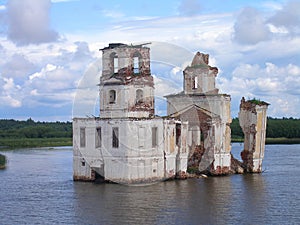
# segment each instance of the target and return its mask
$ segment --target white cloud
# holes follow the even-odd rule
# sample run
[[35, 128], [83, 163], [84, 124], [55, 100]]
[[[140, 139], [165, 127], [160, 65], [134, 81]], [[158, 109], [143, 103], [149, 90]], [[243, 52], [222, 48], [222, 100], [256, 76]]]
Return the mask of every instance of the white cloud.
[[247, 7], [242, 10], [237, 19], [234, 26], [234, 39], [238, 42], [242, 43], [243, 44], [255, 44], [259, 42], [267, 40], [269, 38], [270, 32], [268, 27], [265, 22], [265, 20], [260, 12], [254, 8]]
[[37, 72], [29, 76], [29, 79], [25, 83], [23, 87], [23, 93], [24, 103], [29, 103], [32, 105], [40, 105], [50, 107], [56, 107], [65, 105], [71, 103], [73, 98], [74, 92], [74, 79], [73, 75], [71, 71], [67, 70], [62, 67], [48, 64], [39, 72]]
[[15, 0], [9, 0], [7, 5], [8, 25], [8, 38], [18, 45], [38, 44], [46, 42], [52, 42], [58, 40], [58, 33], [50, 28], [50, 14], [51, 0], [38, 0], [40, 1], [32, 0], [21, 0], [23, 1]]
[[7, 77], [13, 77], [17, 83], [22, 83], [23, 79], [27, 77], [28, 73], [30, 73], [36, 70], [36, 65], [29, 60], [24, 54], [16, 53], [9, 57], [5, 60], [7, 60], [2, 66], [2, 76]]
[[159, 77], [155, 75], [153, 75], [154, 80], [155, 92], [155, 96], [162, 97], [169, 94], [174, 94], [180, 92], [182, 89], [183, 88], [176, 85], [174, 85], [174, 81]]
[[288, 1], [283, 7], [282, 9], [278, 10], [276, 14], [269, 19], [269, 22], [278, 27], [284, 27], [288, 29], [292, 32], [297, 31], [295, 32], [300, 32], [300, 3], [299, 1], [291, 0], [293, 1]]
[[238, 104], [237, 100], [244, 96], [247, 98], [257, 98], [271, 103], [271, 105], [268, 114], [272, 116], [292, 116], [297, 117], [300, 113], [299, 101], [300, 89], [300, 66], [290, 64], [280, 67], [272, 63], [266, 63], [263, 68], [258, 65], [242, 64], [235, 69], [232, 74], [232, 78], [228, 79], [223, 77], [218, 79], [218, 84], [222, 92], [225, 93], [231, 94], [235, 102], [232, 104]]
[[45, 68], [43, 68], [41, 72], [37, 72], [29, 76], [29, 80], [33, 80], [39, 78], [45, 77], [47, 74], [48, 73], [57, 69], [57, 66], [51, 64], [47, 64]]
[[15, 84], [13, 78], [8, 78], [2, 77], [0, 80], [0, 98], [1, 104], [11, 106], [9, 107], [17, 108], [22, 106], [19, 95], [21, 87], [20, 86]]
[[1, 96], [0, 98], [1, 102], [14, 108], [18, 108], [22, 106], [21, 102], [19, 100], [15, 99], [11, 96], [9, 95], [5, 95], [7, 96]]
[[16, 88], [16, 89], [20, 89], [20, 86], [16, 86], [14, 83], [14, 82], [13, 78], [3, 78], [3, 79], [5, 83], [3, 86], [3, 90], [8, 92], [13, 89]]
[[163, 116], [167, 115], [166, 109], [167, 105], [167, 102], [164, 96], [170, 94], [174, 94], [179, 93], [182, 89], [182, 87], [177, 85], [174, 81], [175, 80], [163, 78], [159, 76], [155, 75], [153, 75], [154, 81], [154, 85], [155, 89], [154, 93], [155, 97], [155, 113], [158, 115]]
[[[51, 112], [51, 108], [64, 107], [69, 107], [69, 113], [71, 113], [72, 102], [74, 98], [78, 82], [81, 78], [90, 62], [94, 60], [95, 52], [90, 51], [88, 43], [82, 42], [71, 43], [67, 42], [54, 45], [48, 44], [44, 44], [37, 46], [23, 46], [18, 48], [5, 42], [0, 52], [3, 56], [0, 65], [1, 70], [0, 89], [0, 95], [1, 107], [31, 107], [46, 106]], [[93, 84], [89, 84], [96, 87], [97, 81]], [[21, 52], [16, 54], [11, 54], [15, 51]]]
[[[84, 113], [88, 107], [93, 111], [97, 100], [98, 90], [96, 86], [101, 69], [101, 53], [98, 49], [106, 46], [110, 42], [121, 42], [129, 44], [139, 42], [152, 42], [151, 49], [151, 70], [155, 77], [156, 86], [155, 93], [160, 99], [164, 95], [182, 90], [182, 70], [190, 63], [196, 51], [210, 54], [210, 65], [219, 67], [219, 74], [217, 78], [218, 86], [223, 93], [228, 93], [232, 95], [232, 111], [238, 111], [239, 100], [243, 96], [251, 98], [255, 97], [271, 103], [268, 113], [273, 116], [294, 116], [299, 117], [299, 86], [300, 66], [299, 62], [300, 42], [298, 19], [298, 8], [293, 9], [290, 3], [283, 5], [273, 2], [263, 3], [261, 12], [253, 8], [248, 8], [242, 11], [239, 17], [235, 18], [236, 12], [211, 14], [204, 11], [198, 1], [179, 1], [192, 3], [186, 5], [180, 16], [155, 17], [146, 15], [140, 16], [125, 16], [122, 9], [117, 6], [110, 11], [105, 11], [106, 15], [115, 18], [97, 30], [87, 30], [80, 33], [67, 33], [64, 40], [36, 45], [24, 45], [30, 43], [40, 43], [36, 37], [32, 37], [24, 31], [24, 37], [20, 35], [14, 41], [21, 46], [17, 46], [5, 38], [1, 36], [0, 54], [1, 58], [0, 67], [1, 74], [0, 85], [0, 99], [2, 107], [23, 106], [44, 106], [49, 109], [63, 107], [68, 107], [70, 112], [73, 99], [84, 102], [79, 105]], [[15, 6], [11, 19], [25, 19], [20, 23], [15, 23], [11, 27], [25, 29], [20, 25], [36, 18], [32, 25], [35, 30], [51, 32], [49, 13], [50, 8], [49, 1], [40, 1], [27, 0], [18, 2], [19, 9]], [[30, 19], [22, 15], [22, 9], [35, 9], [42, 5], [46, 6], [39, 12], [44, 13], [43, 17], [33, 13], [29, 14]], [[94, 69], [87, 69], [89, 64], [96, 61]], [[54, 4], [66, 0], [52, 0]], [[178, 2], [170, 8], [178, 9]], [[155, 41], [162, 41], [170, 44], [161, 44]], [[37, 23], [45, 25], [43, 30]], [[199, 5], [191, 8], [193, 2]], [[18, 0], [8, 0], [13, 4]], [[83, 39], [85, 42], [76, 42]], [[285, 18], [280, 21], [281, 16]]]

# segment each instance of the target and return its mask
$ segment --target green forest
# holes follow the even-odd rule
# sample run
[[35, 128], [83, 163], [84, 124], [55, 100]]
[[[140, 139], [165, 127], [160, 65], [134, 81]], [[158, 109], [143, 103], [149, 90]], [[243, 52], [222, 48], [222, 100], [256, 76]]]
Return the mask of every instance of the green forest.
[[[273, 144], [271, 143], [282, 144], [289, 144], [300, 143], [300, 119], [290, 118], [276, 118], [268, 117], [267, 120], [267, 131], [266, 129], [267, 144]], [[238, 118], [234, 118], [232, 121], [231, 125], [232, 133], [231, 133], [233, 141], [238, 141], [243, 139], [243, 132], [240, 126], [239, 127], [239, 122]]]
[[[22, 147], [65, 146], [72, 146], [72, 122], [36, 122], [30, 118], [25, 121], [21, 121], [10, 119], [0, 119], [0, 146], [10, 148]], [[300, 143], [300, 119], [290, 118], [277, 118], [267, 117], [267, 130], [266, 134], [267, 138], [267, 144], [289, 144]], [[232, 133], [232, 142], [243, 141], [243, 133], [239, 123], [238, 118], [234, 118], [231, 125]]]
[[54, 146], [72, 146], [72, 122], [35, 122], [30, 118], [25, 121], [19, 121], [11, 119], [0, 119], [0, 146], [8, 148], [25, 147], [41, 147], [45, 146], [49, 147]]

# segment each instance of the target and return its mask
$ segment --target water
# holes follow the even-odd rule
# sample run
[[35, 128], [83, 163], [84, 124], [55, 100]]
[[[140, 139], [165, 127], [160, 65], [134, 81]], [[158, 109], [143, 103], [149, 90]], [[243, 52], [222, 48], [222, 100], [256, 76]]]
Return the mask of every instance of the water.
[[[7, 170], [0, 170], [0, 224], [153, 224], [300, 224], [300, 145], [266, 145], [264, 165], [265, 170], [263, 174], [237, 175], [165, 182], [147, 186], [129, 186], [113, 184], [100, 184], [72, 182], [72, 148], [67, 148], [19, 150], [4, 153], [9, 159]], [[238, 152], [242, 147], [238, 144], [233, 144], [233, 153], [238, 156]]]

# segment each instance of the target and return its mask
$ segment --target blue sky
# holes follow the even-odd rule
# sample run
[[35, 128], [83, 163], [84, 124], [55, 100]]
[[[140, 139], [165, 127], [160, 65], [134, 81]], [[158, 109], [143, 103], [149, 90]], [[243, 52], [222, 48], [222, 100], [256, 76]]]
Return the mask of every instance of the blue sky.
[[191, 61], [194, 54], [198, 51], [210, 54], [210, 65], [218, 67], [217, 85], [221, 93], [231, 94], [232, 100], [232, 116], [236, 118], [241, 97], [261, 99], [270, 103], [268, 115], [274, 117], [300, 117], [300, 0], [265, 1], [261, 0], [216, 0], [138, 1], [58, 0], [0, 0], [0, 118], [26, 119], [30, 117], [42, 121], [71, 120], [73, 116], [89, 116], [98, 114], [97, 84], [101, 73], [101, 54], [100, 49], [113, 42], [134, 43], [151, 42], [151, 57], [152, 73], [155, 78], [157, 105], [156, 109], [159, 114], [165, 114], [163, 96], [170, 93], [182, 91], [182, 71]]

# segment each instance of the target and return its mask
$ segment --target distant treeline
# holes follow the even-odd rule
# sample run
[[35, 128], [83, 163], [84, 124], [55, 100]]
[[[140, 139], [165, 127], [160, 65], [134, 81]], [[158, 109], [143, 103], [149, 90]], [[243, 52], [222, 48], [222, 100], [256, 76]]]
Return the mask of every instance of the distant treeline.
[[31, 118], [25, 121], [19, 121], [11, 119], [7, 120], [8, 119], [0, 119], [0, 138], [7, 138], [11, 139], [18, 138], [72, 138], [72, 122], [34, 122]]
[[[290, 118], [284, 118], [286, 117], [280, 118], [281, 119], [277, 118], [268, 117], [267, 120], [267, 126], [266, 137], [269, 138], [300, 138], [300, 119]], [[244, 135], [242, 130], [240, 126], [239, 127], [239, 122], [238, 118], [234, 118], [232, 121], [231, 127], [232, 131], [232, 137], [235, 138], [242, 138]]]
[[[36, 122], [31, 119], [24, 121], [19, 121], [11, 119], [0, 119], [0, 138], [8, 138], [12, 139], [17, 138], [72, 138], [72, 122]], [[277, 118], [267, 117], [267, 132], [266, 136], [269, 138], [300, 138], [300, 119], [288, 118]], [[243, 138], [244, 135], [240, 126], [238, 118], [234, 118], [231, 125], [232, 133], [232, 138]]]

